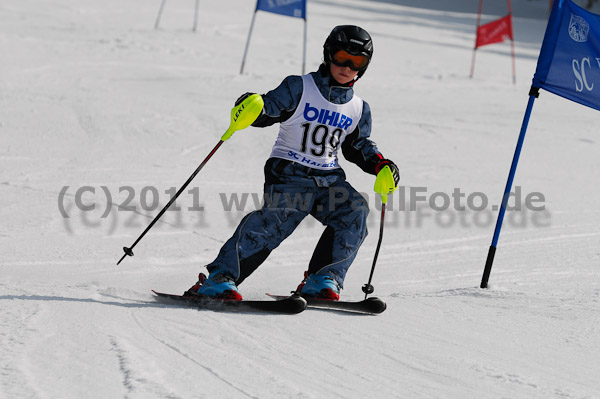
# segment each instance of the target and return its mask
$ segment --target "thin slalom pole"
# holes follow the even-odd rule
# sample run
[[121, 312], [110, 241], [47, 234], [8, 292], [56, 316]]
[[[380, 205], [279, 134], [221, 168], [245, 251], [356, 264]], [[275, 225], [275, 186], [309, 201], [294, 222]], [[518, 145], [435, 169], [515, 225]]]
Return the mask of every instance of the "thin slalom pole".
[[303, 51], [302, 70], [302, 75], [306, 74], [305, 73], [306, 57], [307, 37], [307, 20], [305, 16], [304, 21], [304, 26], [303, 45]]
[[514, 39], [511, 38], [511, 44], [512, 64], [512, 70], [513, 84], [516, 84], [516, 57], [515, 52]]
[[508, 201], [512, 187], [516, 170], [523, 144], [535, 99], [539, 96], [539, 88], [532, 87], [529, 94], [529, 98], [516, 147], [511, 166], [505, 189], [497, 221], [491, 246], [490, 246], [480, 286], [480, 288], [486, 288], [488, 283], [500, 233]]
[[249, 47], [251, 37], [257, 12], [257, 10], [255, 10], [255, 11], [252, 18], [250, 27], [247, 40], [243, 57], [240, 70], [240, 74], [243, 74], [244, 67]]
[[481, 17], [483, 5], [483, 0], [480, 0], [479, 5], [478, 15], [477, 22], [475, 39], [475, 43], [473, 51], [472, 61], [471, 68], [470, 78], [473, 78], [474, 74], [475, 61], [476, 55], [477, 46], [478, 32], [481, 20]]
[[199, 11], [199, 4], [200, 0], [196, 0], [195, 3], [195, 9], [194, 16], [193, 29], [192, 27], [193, 32], [195, 32], [197, 31]]
[[510, 37], [511, 45], [512, 66], [512, 70], [513, 84], [516, 84], [516, 59], [514, 41], [514, 35], [513, 22], [512, 11], [511, 0], [507, 0], [508, 12], [510, 16], [511, 28], [511, 39]]
[[159, 11], [156, 19], [154, 28], [159, 30], [159, 26], [162, 15], [164, 9], [165, 3], [166, 5], [166, 0], [162, 0], [161, 4], [159, 7]]

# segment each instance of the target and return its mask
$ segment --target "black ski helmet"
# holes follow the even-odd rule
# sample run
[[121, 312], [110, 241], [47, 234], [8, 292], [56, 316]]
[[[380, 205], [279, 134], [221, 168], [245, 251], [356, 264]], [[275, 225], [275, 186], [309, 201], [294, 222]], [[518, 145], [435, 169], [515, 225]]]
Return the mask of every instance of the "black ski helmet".
[[[328, 67], [330, 63], [333, 55], [340, 50], [344, 50], [353, 55], [363, 55], [367, 57], [370, 64], [373, 53], [373, 44], [372, 39], [367, 31], [357, 26], [351, 25], [342, 25], [334, 27], [324, 43], [324, 62]], [[358, 72], [358, 78], [362, 77], [369, 65], [368, 63], [365, 68]]]

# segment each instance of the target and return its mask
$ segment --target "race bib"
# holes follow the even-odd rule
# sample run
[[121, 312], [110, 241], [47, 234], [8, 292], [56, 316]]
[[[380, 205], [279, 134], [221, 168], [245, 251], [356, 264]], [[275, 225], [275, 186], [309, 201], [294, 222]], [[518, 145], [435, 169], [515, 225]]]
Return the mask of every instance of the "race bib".
[[271, 157], [287, 159], [313, 168], [325, 170], [339, 168], [337, 153], [347, 134], [355, 129], [362, 115], [363, 101], [355, 95], [347, 104], [335, 104], [330, 102], [321, 95], [311, 75], [303, 75], [303, 93], [299, 105], [291, 118], [281, 124], [278, 137], [272, 150]]

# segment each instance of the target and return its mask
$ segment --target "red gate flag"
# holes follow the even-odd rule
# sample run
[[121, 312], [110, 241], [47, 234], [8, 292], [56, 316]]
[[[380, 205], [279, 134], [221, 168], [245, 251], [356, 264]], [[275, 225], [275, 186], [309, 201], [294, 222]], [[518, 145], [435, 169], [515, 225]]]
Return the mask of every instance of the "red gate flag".
[[513, 31], [511, 14], [496, 20], [485, 24], [478, 27], [475, 48], [478, 48], [485, 45], [502, 42], [507, 39], [513, 39]]
[[476, 50], [480, 47], [491, 44], [502, 42], [509, 38], [511, 46], [513, 83], [516, 83], [515, 53], [514, 48], [514, 38], [512, 22], [512, 9], [510, 0], [507, 0], [508, 15], [480, 26], [483, 7], [483, 0], [480, 0], [477, 21], [475, 46], [474, 46], [470, 77], [472, 78], [474, 74], [475, 60]]

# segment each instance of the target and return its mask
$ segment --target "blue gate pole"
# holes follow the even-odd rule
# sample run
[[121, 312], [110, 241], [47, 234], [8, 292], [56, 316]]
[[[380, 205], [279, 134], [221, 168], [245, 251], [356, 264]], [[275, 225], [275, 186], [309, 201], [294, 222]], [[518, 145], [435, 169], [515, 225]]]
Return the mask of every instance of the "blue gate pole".
[[503, 221], [506, 209], [513, 183], [516, 170], [523, 144], [535, 99], [539, 96], [539, 88], [531, 87], [529, 94], [529, 99], [526, 110], [514, 155], [504, 193], [497, 221], [491, 246], [490, 246], [480, 286], [480, 288], [487, 288], [489, 278]]

